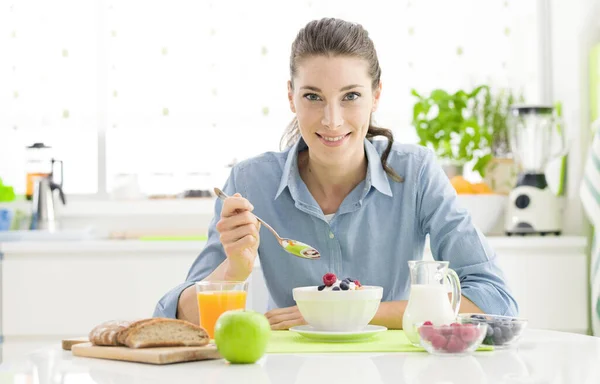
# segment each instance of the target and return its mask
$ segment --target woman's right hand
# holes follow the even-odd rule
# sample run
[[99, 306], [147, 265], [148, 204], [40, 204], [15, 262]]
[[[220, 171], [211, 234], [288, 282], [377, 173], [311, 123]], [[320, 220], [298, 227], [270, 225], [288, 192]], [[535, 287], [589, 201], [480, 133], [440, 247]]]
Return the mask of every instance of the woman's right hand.
[[220, 219], [216, 226], [216, 228], [220, 234], [220, 239], [227, 257], [227, 267], [225, 271], [225, 280], [230, 280], [243, 281], [249, 276], [253, 268], [259, 245], [260, 238], [259, 234], [260, 224], [254, 215], [251, 213], [254, 208], [250, 202], [237, 193], [232, 196], [224, 200]]

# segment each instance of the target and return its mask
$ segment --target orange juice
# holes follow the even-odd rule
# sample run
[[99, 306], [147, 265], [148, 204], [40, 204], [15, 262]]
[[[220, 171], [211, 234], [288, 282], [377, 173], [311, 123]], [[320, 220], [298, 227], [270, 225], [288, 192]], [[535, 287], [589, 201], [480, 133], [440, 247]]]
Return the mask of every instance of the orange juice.
[[206, 291], [197, 293], [198, 306], [200, 314], [200, 325], [205, 328], [211, 338], [214, 338], [214, 330], [215, 324], [220, 315], [226, 311], [238, 309], [245, 309], [247, 295], [247, 291]]

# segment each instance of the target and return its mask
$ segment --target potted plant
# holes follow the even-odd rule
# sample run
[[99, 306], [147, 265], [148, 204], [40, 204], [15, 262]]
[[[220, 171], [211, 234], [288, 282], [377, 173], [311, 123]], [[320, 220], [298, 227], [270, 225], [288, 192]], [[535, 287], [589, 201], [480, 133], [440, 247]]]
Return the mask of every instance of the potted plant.
[[448, 176], [461, 175], [464, 165], [474, 159], [478, 151], [489, 146], [490, 135], [482, 121], [479, 111], [479, 107], [483, 102], [488, 86], [483, 85], [477, 87], [470, 92], [459, 90], [453, 94], [441, 89], [433, 90], [429, 96], [423, 96], [413, 89], [411, 94], [417, 98], [413, 108], [413, 119], [412, 123], [415, 128], [419, 138], [419, 144], [431, 148], [439, 158]]
[[[481, 85], [469, 92], [460, 90], [453, 94], [438, 89], [433, 91], [426, 98], [413, 89], [412, 94], [418, 99], [413, 106], [413, 123], [420, 140], [420, 144], [432, 148], [440, 159], [448, 176], [462, 175], [464, 165], [475, 159], [473, 170], [479, 173], [482, 178], [487, 179], [487, 173], [494, 170], [500, 164], [509, 166], [511, 175], [516, 173], [510, 147], [507, 123], [510, 107], [516, 101], [512, 90], [503, 89], [495, 93], [486, 85]], [[488, 184], [494, 189], [495, 181], [493, 177]], [[502, 179], [507, 179], [506, 170], [502, 169]], [[520, 95], [519, 102], [524, 99]]]

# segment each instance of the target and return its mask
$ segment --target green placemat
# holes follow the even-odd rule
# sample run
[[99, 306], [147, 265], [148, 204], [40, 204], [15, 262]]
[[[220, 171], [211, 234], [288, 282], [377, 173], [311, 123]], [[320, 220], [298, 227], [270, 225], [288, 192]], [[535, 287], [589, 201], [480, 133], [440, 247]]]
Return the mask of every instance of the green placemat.
[[[286, 331], [272, 331], [270, 340], [267, 349], [267, 353], [311, 353], [334, 352], [425, 352], [424, 348], [412, 346], [402, 330], [389, 330], [376, 334], [372, 338], [359, 342], [338, 342], [334, 343], [314, 341], [294, 332]], [[481, 346], [477, 351], [490, 351], [494, 348], [490, 346]]]

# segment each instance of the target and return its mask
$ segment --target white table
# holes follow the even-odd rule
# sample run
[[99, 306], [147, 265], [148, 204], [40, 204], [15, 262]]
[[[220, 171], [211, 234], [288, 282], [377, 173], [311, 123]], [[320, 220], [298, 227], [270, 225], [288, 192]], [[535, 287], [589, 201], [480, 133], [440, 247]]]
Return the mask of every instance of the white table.
[[350, 383], [369, 384], [392, 383], [396, 384], [437, 383], [481, 384], [486, 383], [537, 383], [600, 384], [600, 338], [552, 331], [527, 330], [518, 349], [489, 352], [479, 352], [471, 356], [455, 357], [447, 356], [441, 357], [420, 353], [319, 354], [285, 354], [268, 355], [253, 365], [229, 365], [223, 360], [184, 363], [161, 366], [74, 357], [56, 345], [42, 348], [25, 357], [3, 362], [0, 366], [0, 383], [95, 383], [99, 384], [162, 383], [278, 383]]

